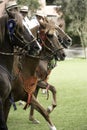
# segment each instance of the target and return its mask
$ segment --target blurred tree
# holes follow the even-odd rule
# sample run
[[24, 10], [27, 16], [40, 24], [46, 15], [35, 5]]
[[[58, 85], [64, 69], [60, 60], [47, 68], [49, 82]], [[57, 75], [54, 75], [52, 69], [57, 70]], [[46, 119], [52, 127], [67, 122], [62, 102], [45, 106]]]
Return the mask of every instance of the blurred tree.
[[46, 0], [47, 5], [51, 4], [52, 5], [55, 0]]
[[81, 43], [84, 50], [85, 58], [87, 58], [86, 50], [87, 44], [87, 33], [86, 35], [87, 29], [87, 1], [85, 0], [76, 0], [78, 1], [74, 0], [73, 1], [71, 0], [70, 1], [69, 5], [67, 9], [68, 10], [67, 15], [70, 17], [71, 21], [69, 25], [68, 31], [71, 31], [77, 35], [78, 34], [80, 38]]
[[61, 3], [62, 7], [62, 10], [63, 12], [66, 25], [66, 31], [70, 34], [77, 36], [77, 34], [80, 38], [81, 44], [84, 49], [85, 54], [85, 58], [87, 58], [86, 50], [87, 44], [87, 0], [53, 0], [53, 4], [60, 5]]

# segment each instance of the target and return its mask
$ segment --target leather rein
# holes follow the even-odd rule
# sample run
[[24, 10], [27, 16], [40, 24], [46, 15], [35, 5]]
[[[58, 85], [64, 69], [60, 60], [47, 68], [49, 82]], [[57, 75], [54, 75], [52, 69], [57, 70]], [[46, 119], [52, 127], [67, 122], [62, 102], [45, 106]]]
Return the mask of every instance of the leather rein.
[[39, 59], [43, 60], [47, 58], [51, 59], [50, 58], [52, 59], [58, 50], [59, 51], [63, 49], [63, 47], [59, 48], [60, 49], [53, 50], [45, 44], [45, 40], [48, 40], [50, 45], [54, 47], [55, 47], [51, 40], [50, 41], [50, 37], [49, 39], [48, 36], [44, 33], [43, 32], [45, 31], [39, 31], [38, 29], [37, 34], [37, 40], [40, 44], [42, 47], [43, 49], [43, 45], [50, 53], [51, 51], [51, 54], [49, 54], [43, 57], [42, 59], [42, 57]]
[[[9, 56], [18, 55], [22, 55], [24, 53], [22, 51], [28, 46], [35, 41], [36, 41], [36, 38], [32, 38], [34, 39], [29, 42], [25, 40], [23, 36], [22, 37], [20, 33], [17, 34], [21, 37], [20, 38], [17, 36], [15, 32], [12, 34], [19, 42], [20, 40], [20, 42], [25, 44], [25, 45], [22, 49], [21, 48], [19, 52], [17, 52], [19, 51], [10, 53], [8, 52], [0, 52], [0, 54]], [[13, 39], [12, 38], [10, 34], [10, 33], [9, 31], [9, 36], [11, 43]]]

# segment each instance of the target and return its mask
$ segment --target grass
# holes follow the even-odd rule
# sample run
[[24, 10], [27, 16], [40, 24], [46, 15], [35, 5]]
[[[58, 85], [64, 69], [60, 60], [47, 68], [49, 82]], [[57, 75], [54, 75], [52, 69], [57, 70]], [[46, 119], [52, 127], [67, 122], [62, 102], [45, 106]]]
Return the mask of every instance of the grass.
[[[49, 83], [50, 83], [56, 87], [57, 93], [57, 106], [54, 111], [50, 114], [50, 116], [55, 125], [57, 129], [58, 130], [87, 130], [87, 61], [84, 59], [74, 59], [70, 60], [66, 60], [58, 63], [57, 67], [53, 70], [49, 79]], [[12, 107], [11, 109], [8, 120], [8, 124], [9, 130], [32, 130], [49, 130], [48, 125], [46, 121], [44, 119], [39, 113], [35, 111], [35, 116], [41, 123], [38, 125], [33, 124], [28, 120], [29, 110], [28, 108], [25, 112], [22, 108], [22, 106], [19, 106], [17, 102], [17, 106], [18, 110], [16, 111], [12, 110], [14, 109]], [[51, 104], [51, 92], [49, 100], [46, 100], [46, 96], [40, 92], [38, 98], [39, 101], [43, 104], [45, 108], [49, 105], [47, 104]]]

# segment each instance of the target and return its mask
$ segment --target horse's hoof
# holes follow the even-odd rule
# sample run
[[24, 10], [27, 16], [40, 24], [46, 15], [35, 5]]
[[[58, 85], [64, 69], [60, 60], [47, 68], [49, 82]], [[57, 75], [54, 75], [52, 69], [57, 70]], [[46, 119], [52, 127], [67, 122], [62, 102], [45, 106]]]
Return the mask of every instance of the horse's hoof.
[[33, 124], [40, 124], [40, 121], [39, 121], [35, 119], [30, 118], [29, 120], [32, 121]]
[[50, 129], [48, 130], [57, 130], [55, 126], [50, 126]]
[[34, 124], [40, 124], [40, 121], [39, 121], [35, 119], [31, 122]]
[[47, 111], [49, 114], [50, 114], [52, 110], [52, 106], [48, 106]]

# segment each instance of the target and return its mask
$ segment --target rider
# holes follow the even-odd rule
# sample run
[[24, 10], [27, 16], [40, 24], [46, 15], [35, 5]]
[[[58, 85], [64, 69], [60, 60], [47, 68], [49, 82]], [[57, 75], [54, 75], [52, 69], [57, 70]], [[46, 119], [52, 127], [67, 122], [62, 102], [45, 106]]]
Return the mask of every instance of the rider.
[[22, 6], [20, 9], [20, 13], [22, 14], [24, 21], [30, 29], [31, 29], [36, 26], [40, 26], [40, 23], [38, 22], [43, 22], [45, 17], [46, 16], [42, 13], [36, 13], [34, 17], [30, 20], [29, 21], [28, 13], [29, 9], [28, 6]]
[[4, 0], [0, 0], [0, 3], [4, 2], [2, 1]]
[[30, 25], [31, 25], [30, 21], [28, 17], [28, 10], [29, 10], [28, 6], [22, 6], [20, 9], [20, 13], [22, 14], [23, 20], [23, 24], [27, 27], [25, 28], [30, 29]]
[[11, 0], [7, 2], [5, 6], [6, 11], [18, 11], [18, 5], [16, 1], [15, 0]]
[[24, 20], [24, 24], [25, 24], [27, 28], [31, 29], [40, 24], [38, 22], [36, 19], [32, 19], [30, 20], [28, 16], [28, 12], [29, 10], [28, 6], [23, 6], [20, 8], [20, 12], [22, 15]]
[[36, 15], [36, 19], [37, 17], [38, 22], [43, 22], [46, 17], [46, 15], [41, 12], [37, 12]]

